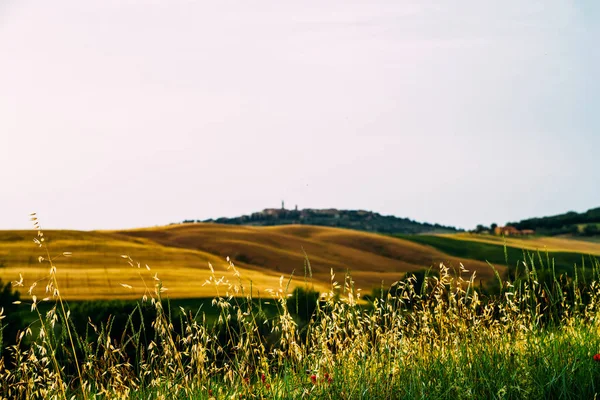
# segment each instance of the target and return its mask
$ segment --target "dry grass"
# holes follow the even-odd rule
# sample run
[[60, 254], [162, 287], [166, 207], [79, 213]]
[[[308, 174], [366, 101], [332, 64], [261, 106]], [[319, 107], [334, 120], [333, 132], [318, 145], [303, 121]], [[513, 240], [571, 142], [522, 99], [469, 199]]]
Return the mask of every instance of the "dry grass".
[[237, 226], [213, 224], [191, 224], [120, 232], [133, 237], [150, 239], [164, 245], [198, 250], [224, 257], [230, 256], [237, 265], [250, 269], [275, 271], [286, 274], [303, 274], [302, 267], [305, 256], [302, 250], [309, 256], [313, 275], [316, 280], [328, 284], [331, 269], [339, 273], [344, 273], [349, 270], [359, 285], [364, 288], [381, 285], [382, 279], [387, 286], [407, 272], [423, 269], [443, 262], [458, 268], [461, 261], [468, 267], [477, 271], [484, 280], [493, 279], [493, 274], [485, 263], [449, 256], [431, 247], [413, 243], [405, 240], [357, 231], [324, 227], [294, 225], [290, 226], [264, 227]]
[[[265, 295], [264, 290], [277, 286], [280, 276], [294, 274], [291, 287], [304, 283], [305, 252], [309, 256], [314, 286], [320, 291], [329, 284], [331, 269], [341, 274], [350, 271], [358, 285], [366, 290], [390, 284], [403, 276], [406, 272], [420, 270], [442, 262], [457, 269], [461, 261], [468, 269], [478, 272], [478, 278], [488, 281], [494, 277], [491, 269], [482, 262], [452, 257], [430, 247], [399, 239], [355, 231], [322, 227], [291, 226], [279, 227], [250, 227], [212, 224], [191, 224], [122, 231], [48, 231], [50, 249], [62, 249], [72, 252], [73, 256], [63, 261], [57, 277], [63, 282], [63, 297], [72, 300], [91, 299], [138, 298], [142, 289], [134, 284], [134, 291], [120, 285], [139, 279], [138, 271], [132, 269], [119, 255], [126, 254], [157, 271], [173, 298], [197, 297], [211, 297], [215, 294], [211, 288], [201, 285], [209, 277], [207, 267], [209, 262], [216, 266], [222, 265], [226, 257], [231, 257], [241, 271], [247, 291], [251, 281], [256, 295]], [[0, 269], [0, 280], [14, 281], [20, 273], [25, 273], [28, 279], [39, 280], [48, 273], [31, 254], [31, 234], [26, 231], [0, 231], [0, 259], [6, 266]]]
[[[224, 258], [201, 251], [163, 246], [150, 240], [133, 238], [128, 236], [104, 232], [47, 231], [49, 249], [66, 249], [74, 255], [60, 261], [61, 267], [57, 272], [57, 277], [62, 283], [62, 296], [69, 300], [130, 298], [139, 298], [143, 290], [139, 283], [139, 270], [130, 267], [120, 255], [127, 254], [136, 260], [140, 260], [142, 269], [147, 264], [160, 275], [173, 298], [211, 297], [215, 295], [214, 288], [201, 285], [209, 277], [208, 264], [223, 265]], [[0, 269], [0, 279], [6, 282], [16, 280], [22, 273], [29, 282], [41, 280], [48, 275], [48, 269], [38, 262], [38, 256], [31, 253], [31, 232], [23, 231], [0, 231], [0, 259], [6, 267]], [[249, 287], [251, 280], [258, 288], [277, 287], [280, 274], [273, 272], [241, 269], [244, 273], [244, 281]], [[133, 285], [133, 289], [125, 288], [121, 283]], [[226, 271], [226, 275], [231, 278], [231, 274]]]

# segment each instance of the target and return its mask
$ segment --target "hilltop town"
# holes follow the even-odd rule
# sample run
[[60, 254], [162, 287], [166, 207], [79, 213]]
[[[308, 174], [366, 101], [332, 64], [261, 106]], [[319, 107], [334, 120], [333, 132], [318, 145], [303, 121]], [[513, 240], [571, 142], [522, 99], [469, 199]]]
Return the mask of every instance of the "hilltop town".
[[187, 220], [183, 223], [191, 223], [198, 222], [242, 225], [265, 226], [299, 224], [345, 228], [378, 233], [395, 234], [440, 233], [449, 233], [461, 231], [454, 227], [418, 222], [410, 219], [393, 216], [386, 216], [375, 212], [363, 210], [341, 210], [333, 208], [325, 209], [300, 209], [296, 206], [292, 209], [286, 209], [283, 201], [281, 208], [269, 208], [247, 215], [231, 218], [220, 218], [201, 221]]

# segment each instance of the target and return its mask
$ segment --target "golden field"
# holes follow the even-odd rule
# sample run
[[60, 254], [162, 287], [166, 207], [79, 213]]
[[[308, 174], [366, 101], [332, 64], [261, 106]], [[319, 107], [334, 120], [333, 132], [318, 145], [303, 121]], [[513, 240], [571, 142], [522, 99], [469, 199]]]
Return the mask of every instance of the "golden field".
[[[211, 297], [215, 295], [214, 285], [203, 285], [211, 275], [209, 263], [214, 267], [216, 279], [223, 276], [249, 292], [251, 285], [254, 296], [266, 296], [265, 289], [279, 289], [282, 275], [284, 288], [293, 271], [293, 277], [289, 286], [304, 285], [306, 278], [318, 291], [330, 287], [332, 268], [336, 276], [336, 281], [343, 282], [345, 271], [350, 271], [357, 287], [369, 292], [373, 287], [386, 286], [403, 277], [406, 272], [420, 270], [442, 262], [457, 268], [460, 262], [484, 281], [492, 279], [493, 271], [483, 262], [449, 256], [431, 247], [380, 235], [334, 228], [307, 226], [254, 227], [212, 224], [186, 224], [153, 228], [116, 231], [46, 231], [44, 237], [50, 253], [54, 257], [61, 294], [64, 298], [73, 300], [94, 299], [139, 298], [144, 291], [144, 284], [150, 287], [154, 284], [153, 275], [158, 274], [171, 298]], [[45, 298], [44, 290], [49, 269], [48, 263], [38, 261], [39, 256], [46, 257], [45, 250], [34, 243], [36, 231], [0, 231], [0, 278], [5, 282], [18, 280], [22, 273], [26, 291], [33, 282], [38, 282], [32, 293]], [[312, 277], [305, 277], [305, 253], [310, 261]], [[236, 277], [232, 268], [228, 269], [227, 257], [231, 258], [240, 274]], [[135, 261], [132, 267], [122, 255], [127, 255]], [[62, 252], [71, 252], [73, 256], [63, 257]]]

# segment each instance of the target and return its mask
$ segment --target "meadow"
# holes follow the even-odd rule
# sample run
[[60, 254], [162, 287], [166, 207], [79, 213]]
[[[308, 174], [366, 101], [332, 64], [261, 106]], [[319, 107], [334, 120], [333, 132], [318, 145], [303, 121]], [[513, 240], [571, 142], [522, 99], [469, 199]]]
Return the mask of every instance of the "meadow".
[[567, 236], [560, 237], [542, 236], [536, 235], [532, 236], [508, 237], [503, 237], [492, 235], [482, 235], [467, 233], [451, 234], [442, 234], [437, 236], [446, 237], [464, 241], [472, 241], [499, 245], [503, 246], [505, 244], [510, 247], [534, 251], [549, 252], [578, 253], [589, 255], [600, 256], [600, 243], [597, 238], [590, 238]]
[[[440, 252], [430, 245], [360, 233], [360, 240], [347, 231], [302, 227], [235, 230], [221, 239], [210, 239], [212, 226], [174, 227], [116, 232], [36, 232], [37, 245], [27, 250], [34, 257], [36, 267], [46, 271], [43, 278], [13, 282], [22, 295], [11, 307], [25, 308], [31, 316], [25, 329], [4, 341], [0, 366], [0, 398], [165, 399], [316, 398], [349, 399], [497, 398], [502, 399], [541, 398], [594, 399], [600, 390], [600, 265], [593, 256], [585, 267], [580, 264], [562, 272], [553, 267], [552, 258], [526, 252], [516, 269], [485, 264], [486, 272], [467, 269], [460, 257]], [[137, 301], [126, 300], [110, 304], [117, 312], [107, 314], [93, 303], [66, 299], [65, 272], [77, 268], [75, 247], [91, 256], [119, 249], [115, 259], [136, 274], [113, 277], [115, 283], [127, 278], [129, 286], [142, 288]], [[388, 262], [425, 261], [376, 291], [362, 291], [348, 268], [339, 272], [330, 267], [325, 282], [322, 262], [336, 263], [340, 248], [347, 247], [360, 253], [377, 253]], [[273, 286], [255, 292], [244, 274], [260, 273], [266, 258], [259, 263], [244, 242], [259, 241], [258, 235], [282, 248], [282, 241], [300, 242], [305, 251], [289, 265], [281, 263]], [[213, 298], [196, 300], [193, 304], [178, 299], [172, 284], [167, 291], [162, 275], [169, 276], [168, 255], [184, 265], [183, 253], [206, 266], [193, 269], [201, 287]], [[150, 243], [166, 260], [159, 270], [122, 251], [131, 250], [140, 258]], [[217, 251], [230, 251], [219, 240], [231, 246], [239, 245], [247, 263], [224, 259]], [[431, 251], [457, 263], [452, 269], [440, 261], [431, 269]], [[107, 247], [84, 247], [88, 234], [98, 236]], [[2, 332], [10, 331], [10, 314], [1, 315]], [[21, 241], [14, 232], [6, 235], [3, 244]], [[399, 260], [397, 245], [413, 251]], [[362, 267], [363, 274], [377, 274], [376, 268]], [[480, 285], [479, 274], [490, 278], [489, 285]], [[89, 259], [89, 270], [105, 268]], [[286, 269], [295, 268], [296, 281]], [[194, 234], [205, 240], [190, 240]]]
[[[573, 275], [575, 265], [583, 266], [593, 264], [598, 257], [596, 244], [583, 241], [568, 239], [558, 239], [554, 241], [550, 238], [515, 239], [499, 237], [488, 235], [402, 235], [401, 238], [421, 244], [431, 246], [438, 250], [450, 255], [469, 259], [484, 260], [496, 265], [504, 265], [516, 270], [523, 261], [531, 261], [532, 256], [536, 262], [543, 262], [547, 265], [553, 267], [556, 273], [567, 273]], [[546, 246], [542, 247], [539, 245], [558, 241], [560, 245], [551, 249]], [[571, 248], [567, 247], [571, 243]]]

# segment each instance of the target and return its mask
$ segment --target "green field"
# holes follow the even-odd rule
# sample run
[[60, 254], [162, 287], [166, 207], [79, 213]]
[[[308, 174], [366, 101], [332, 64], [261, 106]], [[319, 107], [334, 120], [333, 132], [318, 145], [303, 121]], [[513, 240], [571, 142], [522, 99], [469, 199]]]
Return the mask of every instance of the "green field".
[[598, 238], [591, 237], [571, 236], [555, 237], [537, 235], [529, 236], [509, 236], [505, 237], [486, 234], [460, 233], [451, 235], [447, 234], [436, 235], [460, 240], [502, 245], [506, 244], [507, 246], [534, 251], [549, 252], [561, 252], [587, 254], [600, 256], [600, 243], [598, 243]]
[[551, 269], [553, 265], [557, 273], [567, 272], [572, 276], [575, 265], [579, 267], [592, 265], [597, 258], [596, 256], [572, 252], [552, 251], [533, 251], [501, 244], [495, 244], [474, 240], [466, 240], [461, 236], [421, 235], [403, 235], [399, 238], [421, 244], [431, 246], [438, 250], [450, 255], [457, 257], [487, 261], [496, 266], [505, 266], [523, 269], [522, 261], [526, 261], [530, 265]]

